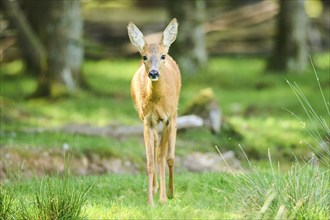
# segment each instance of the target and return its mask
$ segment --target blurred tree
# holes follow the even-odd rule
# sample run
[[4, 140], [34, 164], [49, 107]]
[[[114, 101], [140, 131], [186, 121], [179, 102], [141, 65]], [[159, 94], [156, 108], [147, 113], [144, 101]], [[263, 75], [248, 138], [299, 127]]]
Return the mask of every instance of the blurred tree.
[[304, 71], [307, 66], [308, 62], [308, 37], [309, 21], [304, 8], [304, 0], [280, 0], [280, 10], [278, 20], [278, 26], [273, 53], [268, 62], [268, 69], [273, 70], [279, 71], [286, 70], [300, 72]]
[[[18, 1], [19, 5], [18, 10], [21, 9], [21, 11], [17, 11], [21, 17], [25, 19], [28, 24], [23, 25], [26, 27], [30, 26], [30, 30], [36, 39], [41, 44], [41, 47], [45, 47], [39, 39], [45, 38], [45, 37], [41, 30], [41, 26], [47, 26], [46, 19], [40, 19], [40, 17], [45, 17], [47, 12], [45, 9], [46, 1], [26, 0], [28, 1]], [[26, 39], [24, 39], [25, 34], [18, 32], [18, 38], [19, 38], [18, 42], [21, 49], [21, 54], [23, 58], [26, 72], [37, 76], [41, 72], [40, 68], [40, 64], [35, 62], [35, 58], [34, 55], [35, 51], [28, 48], [29, 44], [26, 43]], [[38, 11], [38, 13], [34, 12]]]
[[135, 0], [134, 5], [141, 8], [145, 9], [146, 8], [151, 8], [164, 7], [166, 2], [163, 0]]
[[24, 58], [29, 69], [35, 71], [38, 76], [38, 86], [33, 96], [48, 96], [52, 95], [52, 88], [57, 86], [62, 92], [69, 93], [73, 92], [83, 85], [83, 81], [80, 72], [80, 68], [83, 58], [83, 46], [81, 41], [82, 27], [82, 21], [80, 15], [80, 0], [74, 0], [40, 1], [37, 0], [23, 1], [23, 5], [28, 13], [23, 13], [17, 1], [13, 0], [4, 0], [5, 11], [10, 21], [16, 28], [18, 37]]
[[177, 18], [179, 23], [179, 32], [176, 41], [176, 43], [171, 46], [172, 53], [174, 57], [178, 62], [181, 68], [184, 72], [191, 73], [195, 72], [207, 63], [208, 56], [207, 55], [205, 40], [205, 33], [203, 28], [203, 24], [206, 18], [206, 10], [205, 12], [206, 5], [205, 0], [171, 0], [166, 2], [170, 18]]

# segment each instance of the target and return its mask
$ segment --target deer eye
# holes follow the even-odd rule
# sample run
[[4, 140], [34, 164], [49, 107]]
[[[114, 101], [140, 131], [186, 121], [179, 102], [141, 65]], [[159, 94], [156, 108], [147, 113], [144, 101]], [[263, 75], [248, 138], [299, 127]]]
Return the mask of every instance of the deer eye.
[[164, 60], [165, 60], [166, 55], [161, 55], [161, 59]]
[[143, 55], [145, 56], [142, 57], [145, 62], [147, 60], [147, 56]]

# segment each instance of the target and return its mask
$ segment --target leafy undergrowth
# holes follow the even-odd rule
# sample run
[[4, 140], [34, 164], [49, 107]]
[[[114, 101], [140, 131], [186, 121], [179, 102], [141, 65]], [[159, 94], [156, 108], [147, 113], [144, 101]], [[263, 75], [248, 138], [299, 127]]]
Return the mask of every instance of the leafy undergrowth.
[[261, 170], [255, 169], [240, 173], [206, 173], [202, 174], [182, 173], [176, 175], [176, 186], [175, 198], [163, 205], [158, 202], [159, 192], [155, 196], [155, 208], [150, 208], [147, 204], [147, 183], [145, 175], [112, 175], [77, 177], [70, 176], [64, 177], [47, 177], [22, 182], [18, 181], [3, 185], [0, 189], [1, 202], [0, 207], [0, 215], [6, 219], [9, 215], [13, 219], [21, 219], [24, 215], [31, 219], [62, 219], [61, 216], [73, 216], [85, 219], [247, 219], [329, 219], [330, 207], [330, 175], [329, 170], [322, 170], [313, 163], [309, 162], [301, 166], [296, 162], [287, 172], [275, 171], [270, 167]]
[[[193, 151], [215, 151], [214, 146], [218, 145], [221, 150], [233, 150], [239, 153], [238, 144], [242, 145], [249, 156], [258, 159], [267, 159], [267, 149], [271, 148], [275, 160], [292, 160], [292, 152], [300, 156], [309, 156], [310, 150], [308, 146], [318, 144], [316, 140], [311, 137], [305, 127], [310, 127], [307, 116], [303, 116], [298, 120], [290, 114], [303, 115], [304, 111], [286, 80], [297, 83], [318, 114], [326, 119], [327, 113], [320, 104], [320, 94], [316, 92], [318, 88], [317, 83], [312, 83], [315, 78], [312, 68], [304, 74], [291, 73], [287, 74], [265, 72], [265, 60], [258, 58], [228, 58], [224, 57], [211, 59], [207, 68], [203, 69], [195, 75], [183, 74], [182, 90], [180, 101], [179, 114], [200, 90], [208, 87], [212, 88], [223, 112], [225, 122], [222, 133], [215, 135], [204, 129], [193, 129], [178, 133], [177, 153], [183, 155]], [[94, 126], [104, 126], [110, 124], [116, 124], [135, 125], [140, 123], [132, 103], [129, 89], [131, 77], [139, 64], [138, 59], [128, 60], [86, 61], [83, 66], [83, 72], [87, 82], [94, 91], [81, 91], [69, 97], [64, 96], [47, 99], [24, 99], [35, 90], [36, 82], [31, 76], [24, 74], [23, 64], [18, 61], [1, 65], [0, 77], [1, 81], [1, 94], [0, 98], [1, 118], [1, 146], [55, 147], [69, 146], [77, 150], [88, 152], [95, 150], [130, 159], [136, 161], [144, 155], [143, 140], [135, 137], [118, 139], [101, 137], [89, 137], [58, 132], [35, 132], [33, 128], [54, 128], [69, 124], [90, 124]], [[329, 100], [329, 54], [323, 54], [314, 56], [316, 70], [326, 99]], [[325, 131], [320, 131], [321, 138], [326, 136]]]

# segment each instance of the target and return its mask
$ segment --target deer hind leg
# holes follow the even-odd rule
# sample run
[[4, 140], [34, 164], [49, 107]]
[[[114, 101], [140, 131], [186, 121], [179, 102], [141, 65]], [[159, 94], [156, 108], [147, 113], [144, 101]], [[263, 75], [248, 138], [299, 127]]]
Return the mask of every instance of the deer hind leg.
[[165, 177], [165, 173], [166, 155], [167, 148], [169, 133], [168, 126], [165, 122], [163, 125], [162, 137], [161, 135], [161, 137], [159, 157], [160, 171], [160, 201], [161, 203], [165, 203], [167, 201]]
[[154, 165], [155, 169], [154, 167], [153, 184], [153, 194], [155, 195], [157, 192], [159, 187], [157, 179], [157, 171], [158, 167], [157, 163], [158, 151], [158, 133], [156, 128], [154, 131]]
[[145, 119], [144, 128], [144, 137], [146, 149], [147, 166], [148, 184], [148, 202], [149, 206], [153, 206], [154, 205], [153, 200], [153, 179], [155, 167], [154, 164], [154, 129]]
[[167, 162], [169, 170], [169, 198], [173, 198], [174, 196], [174, 171], [175, 153], [176, 135], [176, 118], [174, 117], [171, 121], [170, 123], [169, 130], [168, 152]]

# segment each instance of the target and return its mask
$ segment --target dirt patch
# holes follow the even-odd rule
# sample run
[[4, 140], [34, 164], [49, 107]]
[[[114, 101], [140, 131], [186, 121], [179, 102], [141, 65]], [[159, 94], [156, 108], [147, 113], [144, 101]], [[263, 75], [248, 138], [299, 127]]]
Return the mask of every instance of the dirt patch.
[[80, 176], [85, 175], [93, 175], [111, 173], [138, 173], [141, 169], [134, 165], [132, 161], [119, 159], [119, 158], [112, 157], [102, 158], [100, 154], [93, 153], [89, 155], [78, 154], [64, 149], [54, 148], [50, 149], [32, 148], [28, 147], [18, 148], [1, 147], [0, 150], [1, 157], [0, 168], [0, 181], [5, 181], [10, 178], [14, 178], [18, 176], [21, 178], [27, 178], [35, 176], [53, 175], [58, 174], [63, 174], [66, 170], [67, 167], [71, 174]]
[[[18, 148], [6, 147], [0, 147], [1, 162], [0, 163], [0, 183], [13, 178], [28, 178], [49, 175], [60, 175], [69, 170], [70, 174], [78, 176], [107, 174], [113, 173], [120, 174], [133, 174], [145, 171], [145, 167], [132, 162], [132, 161], [110, 156], [105, 157], [99, 153], [93, 153], [85, 154], [72, 152], [65, 148], [35, 148], [26, 146]], [[185, 156], [176, 156], [176, 172], [186, 171], [195, 172], [231, 172], [240, 169], [240, 164], [232, 151], [224, 153], [222, 157], [216, 153], [207, 153], [193, 152]]]

